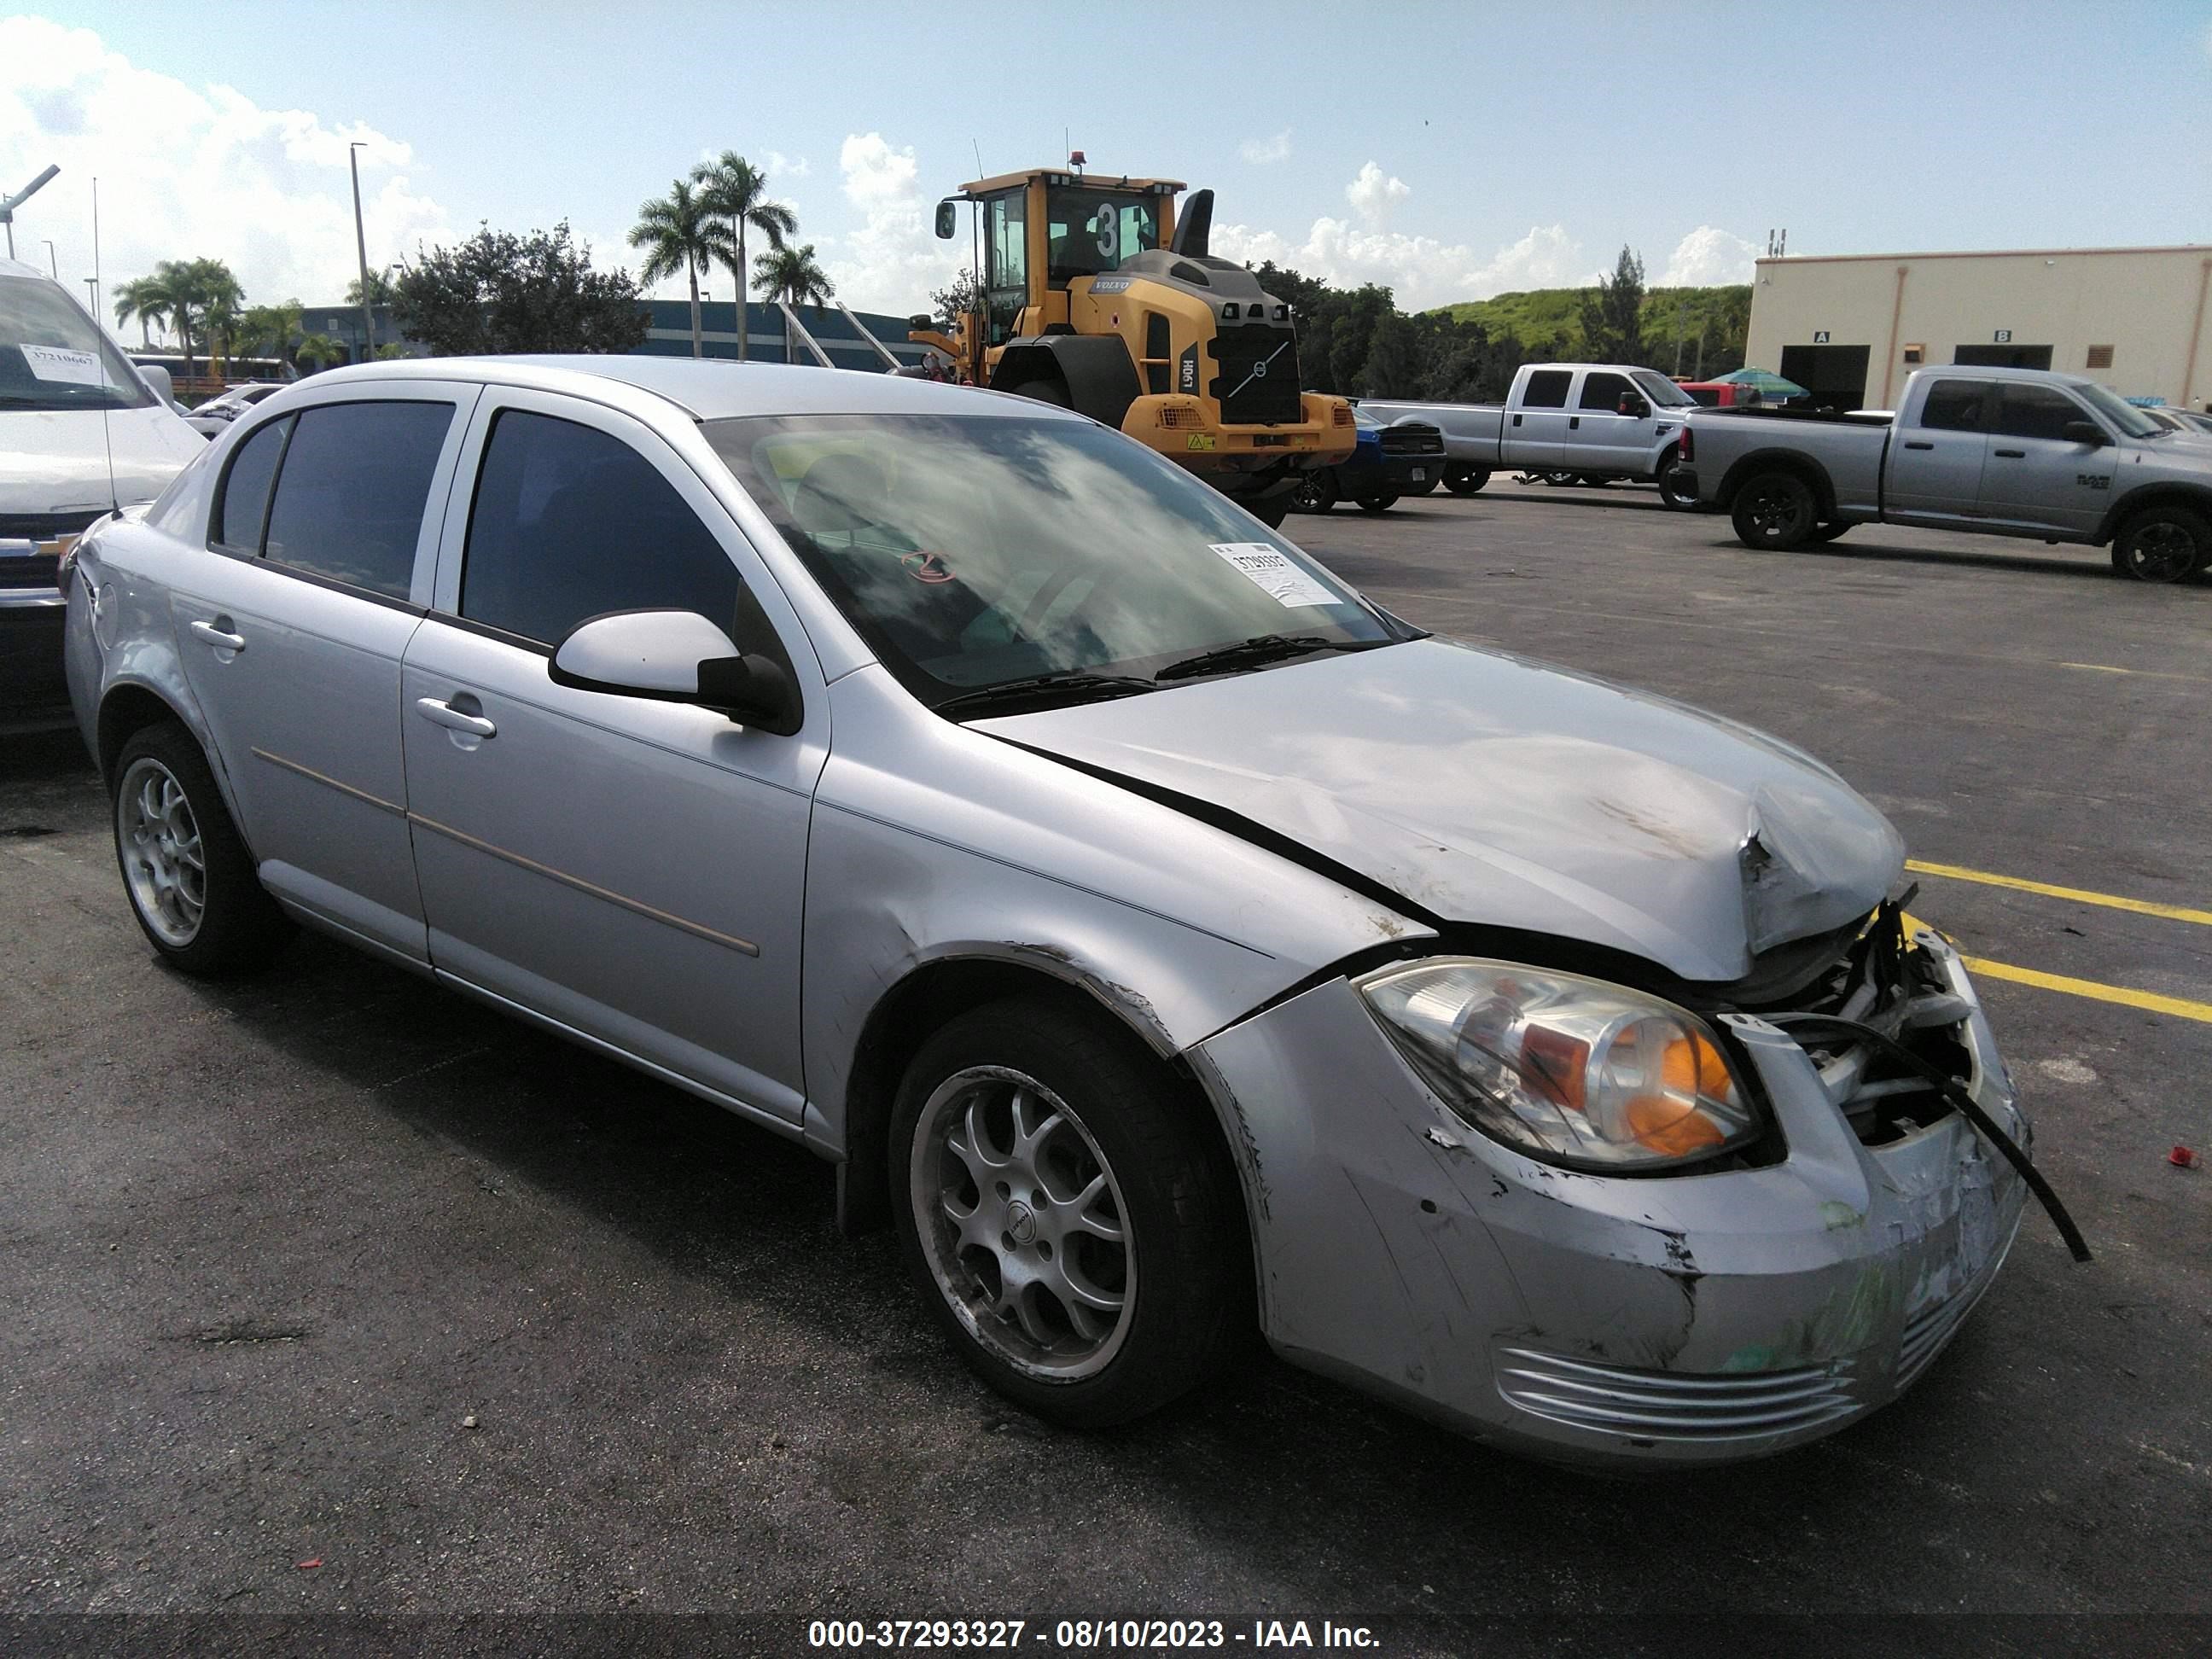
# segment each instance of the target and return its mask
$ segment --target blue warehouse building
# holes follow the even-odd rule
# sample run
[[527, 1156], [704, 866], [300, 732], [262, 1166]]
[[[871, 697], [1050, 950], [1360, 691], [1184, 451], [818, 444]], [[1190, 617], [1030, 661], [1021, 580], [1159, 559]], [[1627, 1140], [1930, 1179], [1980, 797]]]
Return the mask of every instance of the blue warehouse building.
[[[881, 372], [884, 364], [835, 306], [793, 307], [803, 324], [839, 368]], [[812, 364], [817, 361], [794, 337], [787, 351], [783, 316], [773, 306], [754, 303], [746, 306], [747, 355], [750, 361]], [[644, 301], [652, 319], [647, 338], [639, 350], [647, 356], [689, 356], [692, 349], [689, 299], [655, 299]], [[734, 359], [737, 355], [737, 316], [733, 301], [702, 301], [702, 351], [708, 357]], [[924, 349], [907, 342], [907, 317], [856, 312], [866, 329], [904, 362], [919, 365], [924, 359]]]

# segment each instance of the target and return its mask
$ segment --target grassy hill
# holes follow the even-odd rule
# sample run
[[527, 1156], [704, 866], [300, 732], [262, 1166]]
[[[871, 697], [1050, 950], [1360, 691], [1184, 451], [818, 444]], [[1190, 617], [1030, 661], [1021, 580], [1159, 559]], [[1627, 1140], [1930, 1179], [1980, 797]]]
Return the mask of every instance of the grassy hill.
[[[1707, 374], [1723, 373], [1741, 364], [1753, 289], [1747, 285], [1649, 289], [1639, 311], [1648, 362], [1671, 368], [1679, 316], [1684, 347], [1683, 372], [1689, 373], [1701, 329], [1705, 331], [1705, 367]], [[1584, 289], [1551, 289], [1502, 294], [1488, 300], [1462, 302], [1438, 308], [1456, 320], [1478, 322], [1496, 337], [1510, 333], [1529, 351], [1569, 360], [1582, 355], [1585, 346], [1578, 318]]]

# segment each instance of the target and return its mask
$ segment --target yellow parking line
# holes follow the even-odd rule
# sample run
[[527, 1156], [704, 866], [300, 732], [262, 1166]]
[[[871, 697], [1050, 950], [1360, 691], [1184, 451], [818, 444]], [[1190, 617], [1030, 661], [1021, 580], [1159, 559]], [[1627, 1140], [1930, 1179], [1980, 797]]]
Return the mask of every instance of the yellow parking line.
[[2021, 890], [2039, 895], [2212, 927], [2212, 910], [2203, 910], [2072, 888], [1949, 865], [1908, 860], [1906, 868], [1918, 873]]
[[2212, 1004], [2042, 972], [1979, 957], [1961, 957], [1969, 972], [1979, 977], [1999, 979], [2089, 999], [2212, 1024]]
[[2197, 681], [2201, 677], [2175, 672], [2143, 670], [2092, 663], [2061, 661], [2057, 665], [2069, 669], [2142, 678]]

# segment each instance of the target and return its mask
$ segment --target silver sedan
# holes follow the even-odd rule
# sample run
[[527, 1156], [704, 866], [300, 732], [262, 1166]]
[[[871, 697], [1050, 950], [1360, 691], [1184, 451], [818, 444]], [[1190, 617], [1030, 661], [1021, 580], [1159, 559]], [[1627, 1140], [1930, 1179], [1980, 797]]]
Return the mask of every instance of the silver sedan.
[[1560, 1460], [1715, 1462], [1772, 1451], [1831, 1431], [1905, 1389], [1959, 1327], [2004, 1259], [2034, 1177], [2009, 1079], [1958, 954], [1901, 908], [1899, 837], [1835, 773], [1772, 738], [1643, 693], [1422, 634], [1180, 471], [1104, 427], [1021, 399], [886, 376], [629, 357], [385, 362], [317, 376], [243, 412], [151, 509], [105, 521], [73, 555], [66, 664], [81, 728], [111, 786], [122, 885], [153, 949], [192, 974], [264, 966], [305, 924], [691, 1091], [833, 1160], [844, 1227], [895, 1226], [915, 1285], [959, 1351], [994, 1388], [1061, 1423], [1107, 1425], [1158, 1407], [1231, 1359], [1255, 1324], [1279, 1352], [1480, 1436]]

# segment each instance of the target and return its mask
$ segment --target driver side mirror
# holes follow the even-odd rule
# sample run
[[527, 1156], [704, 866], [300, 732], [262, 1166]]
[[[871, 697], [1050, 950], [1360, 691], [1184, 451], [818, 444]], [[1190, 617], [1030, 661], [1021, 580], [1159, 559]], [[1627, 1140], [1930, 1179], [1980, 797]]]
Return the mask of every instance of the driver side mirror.
[[1652, 411], [1649, 402], [1638, 395], [1632, 394], [1622, 401], [1621, 411], [1634, 419], [1648, 418]]
[[2093, 447], [2104, 447], [2109, 441], [2102, 428], [2092, 421], [2078, 419], [2067, 422], [2063, 428], [2062, 434], [2065, 441]]
[[785, 668], [763, 654], [743, 654], [723, 630], [696, 611], [646, 610], [610, 613], [580, 622], [558, 645], [548, 670], [556, 684], [598, 693], [695, 704], [720, 710], [738, 724], [783, 736], [799, 731], [802, 712], [800, 696]]
[[950, 198], [940, 201], [936, 206], [934, 222], [934, 234], [938, 240], [950, 240], [956, 234], [955, 203]]

